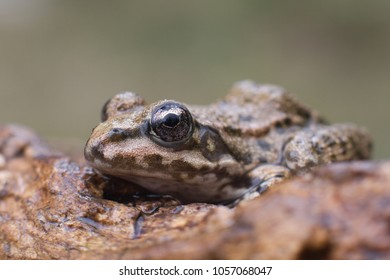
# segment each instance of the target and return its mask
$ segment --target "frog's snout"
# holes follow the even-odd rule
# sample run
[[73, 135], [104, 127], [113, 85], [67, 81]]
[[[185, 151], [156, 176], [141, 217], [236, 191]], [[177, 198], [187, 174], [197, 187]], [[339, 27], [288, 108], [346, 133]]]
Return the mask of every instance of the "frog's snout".
[[97, 159], [101, 159], [104, 157], [103, 152], [103, 143], [99, 143], [98, 141], [94, 141], [92, 137], [87, 141], [85, 148], [84, 149], [84, 156], [87, 161], [91, 163], [92, 163]]

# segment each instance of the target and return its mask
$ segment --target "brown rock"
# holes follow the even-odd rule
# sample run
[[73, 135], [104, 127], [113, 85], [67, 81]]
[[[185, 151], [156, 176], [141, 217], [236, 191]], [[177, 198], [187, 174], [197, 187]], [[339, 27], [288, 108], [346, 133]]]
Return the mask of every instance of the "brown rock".
[[0, 258], [5, 259], [390, 259], [390, 162], [360, 162], [329, 165], [303, 177], [293, 179], [277, 186], [252, 201], [243, 202], [233, 209], [222, 206], [198, 203], [182, 205], [172, 198], [146, 194], [143, 190], [129, 183], [99, 175], [83, 163], [79, 164], [62, 155], [50, 151], [34, 133], [18, 126], [2, 126], [0, 130]]

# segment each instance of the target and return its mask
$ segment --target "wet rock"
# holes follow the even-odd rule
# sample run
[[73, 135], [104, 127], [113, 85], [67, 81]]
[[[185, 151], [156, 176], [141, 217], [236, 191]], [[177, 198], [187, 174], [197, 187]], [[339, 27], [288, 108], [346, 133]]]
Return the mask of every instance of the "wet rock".
[[0, 259], [7, 259], [390, 259], [390, 162], [367, 162], [341, 163], [322, 167], [303, 177], [297, 177], [276, 186], [253, 200], [240, 203], [236, 208], [230, 209], [224, 206], [197, 203], [185, 205], [170, 197], [155, 196], [130, 183], [100, 175], [83, 163], [72, 162], [68, 157], [52, 151], [31, 131], [17, 126], [0, 126]]

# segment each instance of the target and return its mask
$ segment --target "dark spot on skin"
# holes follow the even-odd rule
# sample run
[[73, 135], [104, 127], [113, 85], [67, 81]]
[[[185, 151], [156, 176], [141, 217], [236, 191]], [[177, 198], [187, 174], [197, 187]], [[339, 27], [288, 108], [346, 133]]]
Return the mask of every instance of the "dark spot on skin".
[[286, 118], [284, 121], [285, 126], [291, 126], [292, 125], [292, 121], [291, 118]]
[[199, 170], [201, 172], [205, 172], [209, 170], [209, 167], [207, 165], [203, 165]]
[[322, 135], [321, 139], [324, 144], [325, 142], [326, 146], [327, 146], [331, 147], [337, 144], [334, 139], [334, 138], [329, 135]]
[[[100, 142], [98, 145], [95, 145], [91, 147], [91, 155], [92, 155], [91, 157], [92, 159], [95, 158], [102, 160], [104, 159], [104, 156], [102, 150], [103, 150], [103, 146]], [[89, 157], [86, 153], [86, 157], [89, 158]]]
[[266, 158], [264, 157], [259, 157], [258, 160], [260, 163], [267, 163], [268, 162]]
[[273, 125], [277, 133], [283, 134], [287, 130], [293, 126], [293, 122], [291, 118], [287, 117], [281, 120], [276, 121]]
[[310, 111], [305, 108], [297, 108], [297, 114], [301, 116], [304, 119], [308, 120], [312, 118], [311, 113]]
[[224, 131], [233, 136], [237, 136], [238, 137], [242, 135], [242, 130], [231, 126], [226, 126], [222, 128], [224, 129]]
[[150, 164], [154, 164], [161, 165], [162, 163], [163, 157], [161, 155], [157, 154], [149, 154], [151, 155], [146, 155], [144, 158], [146, 162]]
[[120, 154], [116, 154], [111, 161], [111, 163], [115, 164], [115, 166], [116, 166], [123, 169], [133, 168], [137, 167], [142, 168], [142, 167], [138, 165], [135, 157], [133, 156], [124, 155]]
[[[88, 145], [91, 146], [89, 155], [85, 152], [85, 157], [92, 162], [94, 158], [96, 158], [105, 161], [103, 151], [108, 147], [114, 142], [118, 142], [124, 140], [129, 137], [134, 138], [138, 137], [140, 133], [138, 129], [128, 130], [126, 130], [118, 128], [113, 128], [107, 135], [107, 137], [99, 143], [95, 145]], [[118, 157], [121, 155], [117, 155]]]
[[333, 147], [337, 144], [333, 139], [332, 141], [330, 141], [326, 144], [330, 147]]
[[264, 128], [258, 133], [254, 135], [258, 137], [263, 137], [270, 133], [271, 129], [271, 127], [267, 127], [265, 128]]
[[252, 178], [246, 175], [245, 175], [243, 176], [242, 176], [235, 178], [235, 180], [227, 184], [222, 186], [220, 189], [222, 191], [225, 187], [229, 186], [235, 189], [241, 189], [239, 188], [247, 189], [251, 187], [253, 183], [252, 182]]
[[249, 115], [239, 115], [239, 120], [242, 122], [252, 122], [253, 120], [253, 116]]
[[299, 154], [295, 151], [288, 151], [290, 152], [286, 153], [285, 157], [287, 158], [285, 159], [291, 162], [297, 162], [299, 158]]
[[317, 144], [319, 143], [314, 143], [313, 148], [314, 148], [316, 153], [318, 154], [322, 154], [324, 151], [324, 147], [320, 145]]
[[252, 156], [251, 153], [247, 152], [245, 153], [241, 153], [241, 155], [240, 160], [245, 164], [249, 164], [253, 162]]
[[117, 111], [121, 112], [126, 111], [133, 107], [135, 105], [131, 103], [124, 103], [120, 104], [117, 108]]
[[276, 121], [274, 124], [275, 128], [280, 128], [284, 127], [284, 125], [282, 121]]
[[231, 146], [228, 154], [232, 156], [237, 161], [244, 164], [249, 164], [253, 161], [252, 156], [252, 155], [248, 150], [246, 147], [244, 150], [243, 146], [239, 145], [234, 145], [232, 146]]
[[[208, 160], [212, 162], [217, 162], [223, 154], [228, 154], [230, 153], [226, 145], [223, 141], [219, 134], [210, 128], [208, 127], [203, 127], [205, 128], [201, 128], [199, 148], [203, 156]], [[208, 142], [212, 142], [214, 146], [214, 148], [211, 152], [208, 148]]]
[[193, 166], [193, 165], [181, 160], [173, 160], [170, 165], [174, 170], [181, 171], [179, 170], [186, 171], [198, 171], [198, 169]]
[[270, 143], [264, 140], [258, 140], [257, 143], [258, 146], [262, 148], [262, 150], [267, 151], [271, 150], [272, 147]]
[[339, 146], [340, 144], [341, 149], [346, 151], [347, 149], [347, 143], [343, 141], [340, 141]]
[[108, 132], [108, 135], [107, 135], [111, 142], [116, 142], [120, 141], [126, 138], [126, 131], [123, 129], [117, 128], [113, 128], [112, 130]]
[[142, 109], [145, 102], [141, 97], [133, 93], [127, 92], [124, 92], [117, 94], [112, 98], [107, 101], [104, 105], [101, 112], [101, 118], [102, 122], [106, 121], [108, 118], [139, 109]]
[[113, 128], [112, 130], [108, 132], [108, 136], [104, 142], [118, 142], [124, 140], [128, 138], [135, 138], [140, 136], [140, 132], [139, 129], [129, 129]]
[[[247, 164], [252, 162], [252, 155], [248, 152], [243, 152], [243, 149], [239, 145], [235, 146], [233, 145], [229, 147], [227, 146], [218, 132], [211, 128], [206, 126], [202, 126], [200, 133], [200, 142], [197, 147], [205, 158], [212, 162], [218, 162], [223, 155], [229, 155], [233, 157], [237, 161]], [[214, 148], [211, 152], [208, 148], [208, 141], [210, 141], [214, 144]]]
[[279, 134], [284, 134], [286, 131], [287, 130], [283, 127], [279, 126], [275, 126], [275, 131]]

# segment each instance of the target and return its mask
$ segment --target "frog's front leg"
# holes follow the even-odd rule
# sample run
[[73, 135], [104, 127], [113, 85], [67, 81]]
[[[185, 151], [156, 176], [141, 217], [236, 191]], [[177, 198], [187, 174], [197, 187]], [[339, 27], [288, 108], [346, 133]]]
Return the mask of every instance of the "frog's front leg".
[[280, 165], [266, 164], [265, 165], [261, 165], [250, 171], [247, 175], [250, 180], [250, 183], [247, 190], [244, 195], [237, 200], [235, 202], [233, 205], [242, 200], [248, 200], [253, 198], [259, 195], [266, 190], [271, 186], [277, 183], [282, 181], [290, 176], [290, 170], [286, 167]]
[[306, 129], [297, 133], [286, 145], [284, 151], [284, 157], [286, 166], [295, 172], [305, 171], [317, 165], [340, 161], [360, 160], [369, 158], [371, 153], [372, 145], [371, 136], [363, 129], [351, 124], [336, 124], [336, 125], [317, 127], [310, 129]]

